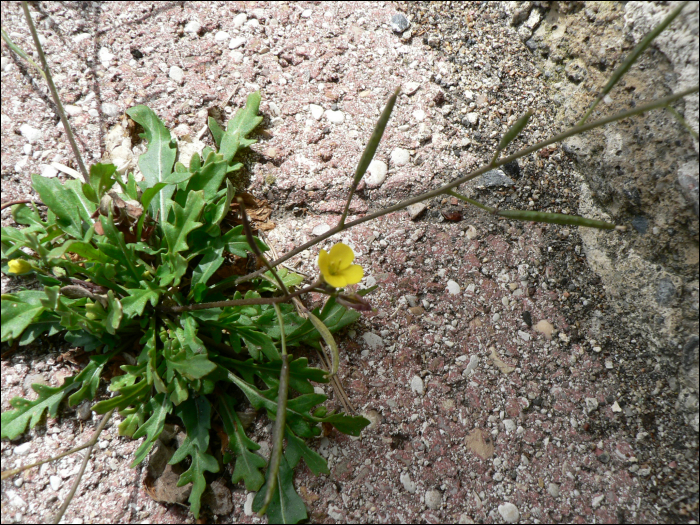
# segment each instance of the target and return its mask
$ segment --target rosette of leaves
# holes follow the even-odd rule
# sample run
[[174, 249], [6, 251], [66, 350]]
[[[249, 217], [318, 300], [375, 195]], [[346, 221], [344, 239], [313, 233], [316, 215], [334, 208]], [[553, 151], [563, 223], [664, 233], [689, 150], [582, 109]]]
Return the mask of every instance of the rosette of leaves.
[[[189, 467], [181, 476], [178, 485], [194, 484], [189, 500], [193, 514], [199, 516], [201, 496], [206, 486], [205, 472], [219, 472], [222, 462], [234, 462], [232, 483], [243, 482], [248, 490], [259, 491], [265, 483], [265, 460], [254, 452], [260, 447], [247, 436], [237, 412], [243, 400], [275, 420], [281, 363], [279, 344], [281, 328], [272, 304], [217, 307], [175, 314], [158, 307], [268, 296], [278, 292], [277, 285], [263, 279], [254, 280], [245, 292], [233, 288], [233, 276], [213, 284], [212, 279], [229, 254], [244, 257], [252, 250], [240, 226], [229, 228], [224, 221], [236, 190], [229, 177], [243, 166], [234, 160], [239, 151], [257, 141], [247, 137], [262, 120], [258, 113], [260, 95], [256, 91], [223, 129], [211, 118], [209, 124], [217, 149], [206, 148], [186, 166], [177, 161], [177, 145], [160, 119], [147, 106], [135, 106], [126, 113], [144, 129], [148, 147], [138, 163], [145, 180], [138, 183], [130, 173], [125, 183], [112, 164], [96, 164], [90, 170], [89, 183], [32, 177], [33, 186], [47, 209], [43, 215], [35, 205], [14, 205], [13, 219], [24, 228], [2, 227], [2, 270], [8, 274], [8, 261], [25, 260], [44, 288], [3, 295], [1, 341], [28, 345], [42, 335], [62, 335], [70, 343], [91, 353], [88, 366], [56, 388], [34, 383], [37, 400], [11, 399], [12, 410], [2, 414], [2, 438], [14, 439], [38, 423], [45, 412], [55, 417], [64, 398], [72, 406], [95, 398], [102, 374], [111, 360], [120, 358], [122, 374], [111, 378], [109, 388], [115, 395], [92, 406], [99, 415], [116, 408], [122, 416], [119, 433], [144, 440], [131, 463], [134, 467], [146, 458], [168, 421], [174, 420], [186, 429], [186, 439], [169, 462], [173, 464], [186, 460]], [[302, 459], [314, 473], [329, 473], [326, 461], [307, 446], [305, 439], [320, 435], [322, 422], [357, 436], [368, 420], [327, 411], [322, 405], [327, 396], [314, 393], [312, 382], [329, 382], [324, 370], [309, 367], [306, 357], [289, 360], [289, 398], [286, 410], [286, 448], [280, 467], [276, 495], [267, 511], [271, 522], [296, 522], [307, 517], [305, 508], [292, 483], [292, 471]], [[280, 304], [287, 345], [318, 344], [320, 334], [309, 321], [297, 315], [291, 304]], [[323, 309], [313, 312], [333, 332], [355, 321], [360, 314], [329, 300]], [[302, 277], [282, 269], [279, 274], [287, 288], [300, 284]], [[225, 452], [216, 456], [209, 443], [212, 429]], [[261, 252], [269, 248], [254, 238]]]

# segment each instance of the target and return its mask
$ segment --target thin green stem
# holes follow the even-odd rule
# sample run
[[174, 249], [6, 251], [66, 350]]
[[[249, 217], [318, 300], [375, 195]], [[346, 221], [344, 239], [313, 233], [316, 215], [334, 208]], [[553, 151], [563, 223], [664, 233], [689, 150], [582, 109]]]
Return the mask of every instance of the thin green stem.
[[79, 167], [85, 183], [89, 183], [89, 177], [73, 134], [67, 119], [59, 96], [52, 78], [50, 70], [28, 8], [27, 1], [22, 1], [22, 7], [40, 59], [53, 100], [57, 108], [60, 118]]
[[467, 197], [452, 190], [448, 190], [444, 193], [450, 195], [469, 203], [486, 211], [492, 213], [494, 213], [498, 210], [483, 204], [473, 199]]
[[[571, 136], [655, 109], [664, 107], [685, 96], [698, 91], [698, 85], [680, 92], [658, 100], [646, 105], [637, 107], [619, 114], [580, 126], [576, 126], [556, 136], [519, 151], [492, 164], [487, 165], [439, 188], [401, 202], [388, 208], [370, 214], [351, 222], [339, 225], [299, 247], [292, 250], [271, 263], [272, 266], [276, 266], [305, 250], [344, 230], [405, 208], [410, 205], [430, 199], [442, 194], [497, 167], [502, 166], [554, 143], [559, 142]], [[263, 271], [259, 270], [240, 278], [235, 282], [238, 284], [252, 279], [260, 275]]]

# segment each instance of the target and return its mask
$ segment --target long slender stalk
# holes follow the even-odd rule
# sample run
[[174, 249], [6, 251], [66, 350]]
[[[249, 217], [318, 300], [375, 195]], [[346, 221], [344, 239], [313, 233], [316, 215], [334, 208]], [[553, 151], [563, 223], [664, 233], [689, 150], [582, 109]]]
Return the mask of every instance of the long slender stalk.
[[[418, 196], [404, 200], [388, 208], [373, 213], [345, 224], [337, 226], [299, 247], [292, 250], [276, 260], [271, 262], [271, 266], [276, 266], [297, 254], [342, 231], [363, 223], [405, 208], [410, 205], [439, 196], [449, 190], [477, 177], [490, 170], [518, 159], [554, 143], [559, 142], [571, 136], [655, 109], [662, 108], [683, 97], [698, 91], [698, 85], [645, 105], [637, 107], [616, 115], [604, 118], [600, 120], [571, 128], [560, 134], [517, 152], [494, 163], [485, 166], [441, 187]], [[236, 284], [248, 281], [260, 275], [262, 269], [237, 279]]]
[[22, 7], [34, 41], [53, 100], [57, 108], [60, 118], [79, 167], [85, 184], [89, 183], [89, 177], [70, 126], [66, 117], [64, 109], [57, 91], [47, 62], [34, 25], [28, 8], [27, 1], [22, 1]]

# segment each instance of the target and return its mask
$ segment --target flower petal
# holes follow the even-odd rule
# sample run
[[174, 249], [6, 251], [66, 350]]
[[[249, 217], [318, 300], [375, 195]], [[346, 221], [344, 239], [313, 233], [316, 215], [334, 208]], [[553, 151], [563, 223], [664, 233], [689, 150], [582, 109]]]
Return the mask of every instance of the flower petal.
[[354, 284], [358, 283], [362, 280], [364, 273], [362, 266], [353, 264], [347, 268], [342, 271], [342, 276], [346, 279], [347, 283], [345, 284]]
[[331, 286], [335, 288], [341, 288], [345, 287], [348, 283], [346, 278], [343, 274], [335, 275], [327, 274], [329, 275], [323, 275], [325, 282]]
[[337, 261], [337, 268], [342, 271], [346, 268], [351, 265], [355, 257], [354, 253], [350, 247], [343, 243], [338, 243], [331, 248], [330, 253], [330, 257], [334, 262]]
[[321, 272], [324, 277], [330, 274], [329, 264], [330, 264], [329, 258], [329, 254], [322, 248], [319, 253], [318, 260], [318, 265]]

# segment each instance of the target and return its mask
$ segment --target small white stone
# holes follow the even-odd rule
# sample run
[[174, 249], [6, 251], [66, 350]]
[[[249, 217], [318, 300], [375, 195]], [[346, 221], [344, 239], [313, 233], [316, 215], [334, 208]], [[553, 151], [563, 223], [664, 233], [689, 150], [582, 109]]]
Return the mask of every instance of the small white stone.
[[507, 523], [514, 523], [518, 522], [520, 516], [519, 511], [515, 505], [511, 503], [507, 503], [498, 506], [498, 511]]
[[41, 174], [42, 177], [49, 178], [53, 178], [57, 176], [58, 172], [58, 170], [52, 166], [47, 164], [43, 164], [39, 166]]
[[334, 124], [341, 124], [345, 121], [345, 116], [342, 111], [325, 110], [325, 115], [328, 121]]
[[378, 160], [373, 160], [368, 167], [367, 174], [364, 179], [367, 186], [370, 188], [378, 187], [386, 180], [387, 176], [388, 169], [387, 165], [383, 162]]
[[467, 119], [469, 123], [472, 127], [474, 127], [478, 124], [479, 118], [479, 117], [478, 113], [474, 112], [470, 112], [468, 113], [467, 114]]
[[384, 346], [384, 342], [380, 336], [371, 332], [367, 332], [362, 335], [362, 338], [369, 348], [371, 350], [376, 350], [381, 348]]
[[331, 227], [324, 223], [324, 224], [317, 225], [317, 226], [313, 228], [312, 233], [313, 235], [318, 236], [322, 235], [331, 229]]
[[516, 430], [516, 426], [515, 422], [511, 419], [506, 419], [503, 421], [506, 432], [509, 433]]
[[405, 490], [412, 494], [416, 492], [416, 484], [411, 479], [409, 473], [400, 473], [400, 481], [403, 485]]
[[119, 105], [112, 103], [102, 103], [101, 108], [102, 112], [105, 116], [114, 117], [118, 116], [120, 114]]
[[69, 116], [73, 117], [74, 116], [80, 115], [83, 111], [81, 107], [73, 105], [65, 105], [64, 108], [65, 113]]
[[611, 408], [613, 412], [621, 412], [622, 410], [620, 406], [617, 401], [615, 401], [612, 406]]
[[423, 395], [425, 390], [424, 389], [424, 384], [422, 379], [418, 376], [414, 376], [411, 380], [410, 384], [411, 390], [419, 395]]
[[11, 59], [9, 57], [3, 56], [0, 60], [0, 70], [4, 71], [8, 71], [11, 69], [12, 63]]
[[597, 496], [593, 498], [592, 502], [592, 506], [593, 508], [597, 508], [602, 503], [605, 498], [605, 497], [604, 493], [603, 495]]
[[58, 491], [61, 487], [63, 482], [61, 478], [59, 476], [53, 475], [49, 477], [49, 482], [51, 487], [54, 491]]
[[102, 47], [98, 52], [98, 59], [104, 68], [108, 68], [110, 65], [112, 60], [114, 59], [115, 55], [110, 52], [109, 49]]
[[31, 155], [32, 153], [32, 148], [31, 144], [27, 144], [29, 143], [23, 145], [23, 153], [26, 155]]
[[201, 24], [196, 20], [194, 20], [187, 23], [184, 28], [184, 32], [194, 34], [198, 33], [201, 28]]
[[391, 154], [391, 163], [396, 166], [403, 166], [407, 164], [410, 160], [410, 154], [408, 150], [401, 148], [395, 148]]
[[442, 494], [440, 491], [433, 489], [426, 492], [425, 498], [425, 502], [428, 507], [433, 510], [437, 510], [439, 508], [442, 501]]
[[318, 105], [314, 104], [310, 104], [309, 106], [309, 110], [312, 116], [316, 121], [320, 120], [323, 115], [324, 111], [322, 107]]
[[246, 38], [244, 37], [236, 37], [231, 40], [229, 44], [229, 48], [233, 50], [238, 48], [242, 46], [246, 43]]
[[598, 409], [599, 404], [596, 398], [585, 398], [585, 412], [588, 414]]
[[257, 493], [255, 492], [249, 492], [246, 497], [246, 500], [244, 504], [244, 514], [247, 516], [251, 516], [254, 514], [252, 506], [253, 506], [253, 502]]
[[243, 61], [244, 55], [240, 51], [234, 50], [232, 51], [231, 51], [229, 55], [233, 63], [237, 64], [241, 64]]
[[426, 114], [424, 110], [419, 109], [413, 112], [413, 116], [418, 122], [422, 122], [426, 118]]
[[455, 295], [460, 294], [461, 290], [460, 286], [456, 282], [452, 280], [448, 280], [447, 285], [447, 290], [450, 295]]
[[310, 18], [312, 15], [312, 10], [310, 9], [306, 9], [301, 13], [301, 17], [304, 18]]
[[409, 96], [413, 95], [419, 88], [420, 87], [420, 83], [416, 82], [409, 82], [404, 85], [403, 93]]
[[555, 498], [559, 497], [560, 493], [559, 485], [555, 483], [549, 483], [548, 488], [548, 493], [554, 498]]
[[471, 356], [469, 363], [465, 369], [463, 373], [463, 375], [467, 376], [473, 371], [476, 369], [479, 363], [479, 357], [475, 354]]
[[247, 19], [247, 15], [244, 13], [240, 13], [234, 17], [233, 22], [233, 26], [235, 27], [239, 27], [246, 23]]
[[521, 330], [518, 330], [518, 333], [519, 337], [525, 341], [530, 341], [531, 337], [532, 336], [528, 333]]
[[184, 71], [178, 66], [171, 66], [169, 70], [169, 78], [178, 83], [182, 83], [184, 79]]
[[22, 444], [15, 447], [13, 452], [14, 454], [19, 456], [23, 456], [28, 454], [32, 447], [32, 443], [31, 442], [27, 442]]
[[43, 138], [43, 133], [39, 130], [28, 125], [28, 124], [24, 124], [20, 126], [20, 131], [21, 135], [31, 143], [35, 143]]
[[213, 39], [217, 42], [224, 42], [230, 38], [230, 34], [224, 31], [218, 31]]

